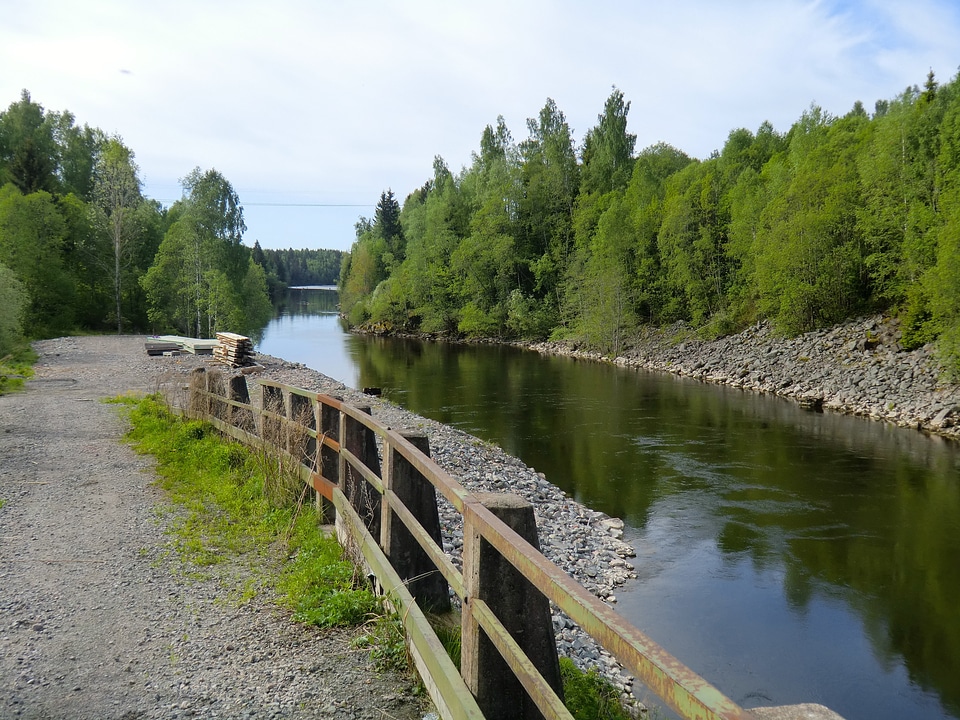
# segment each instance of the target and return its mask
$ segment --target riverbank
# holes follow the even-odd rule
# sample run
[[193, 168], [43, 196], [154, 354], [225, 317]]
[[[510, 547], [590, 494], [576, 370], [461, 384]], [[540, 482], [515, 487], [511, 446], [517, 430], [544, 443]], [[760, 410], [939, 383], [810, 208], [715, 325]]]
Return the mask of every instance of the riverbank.
[[830, 329], [814, 331], [790, 339], [777, 335], [769, 322], [758, 323], [737, 334], [710, 341], [701, 339], [686, 325], [678, 324], [665, 329], [646, 329], [617, 357], [611, 359], [568, 342], [546, 342], [523, 345], [544, 354], [554, 354], [608, 362], [635, 369], [669, 373], [704, 381], [792, 399], [811, 411], [828, 411], [870, 418], [960, 441], [960, 385], [946, 380], [933, 344], [906, 352], [900, 343], [900, 327], [897, 318], [875, 315], [846, 322]]
[[[518, 494], [534, 506], [541, 550], [545, 556], [574, 578], [590, 592], [612, 606], [617, 602], [616, 589], [638, 577], [631, 560], [636, 554], [634, 548], [623, 540], [623, 521], [586, 507], [567, 496], [542, 474], [496, 446], [454, 428], [415, 414], [379, 397], [367, 395], [304, 365], [258, 353], [255, 361], [265, 369], [247, 377], [252, 397], [257, 392], [253, 387], [259, 379], [268, 379], [341, 398], [352, 405], [370, 407], [372, 415], [394, 429], [413, 429], [427, 435], [431, 457], [470, 492], [508, 492]], [[554, 610], [553, 618], [559, 653], [571, 658], [582, 669], [595, 668], [628, 697], [632, 693], [634, 680], [609, 653], [599, 646], [564, 614]], [[460, 568], [463, 542], [462, 517], [441, 497], [439, 503], [444, 550]]]

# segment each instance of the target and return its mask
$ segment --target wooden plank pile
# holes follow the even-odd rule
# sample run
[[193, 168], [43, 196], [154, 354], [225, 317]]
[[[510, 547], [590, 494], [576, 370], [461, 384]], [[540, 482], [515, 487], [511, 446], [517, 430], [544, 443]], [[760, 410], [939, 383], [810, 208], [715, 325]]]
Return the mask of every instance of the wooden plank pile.
[[242, 367], [253, 364], [254, 349], [250, 338], [230, 332], [217, 332], [216, 336], [218, 344], [213, 350], [214, 357], [220, 362], [234, 368]]
[[171, 335], [161, 335], [156, 338], [158, 341], [177, 344], [181, 350], [198, 355], [207, 355], [212, 354], [214, 349], [219, 342], [215, 339], [202, 339]]
[[161, 356], [167, 353], [179, 353], [181, 349], [181, 345], [175, 342], [166, 341], [158, 338], [148, 340], [144, 343], [146, 351], [149, 356]]

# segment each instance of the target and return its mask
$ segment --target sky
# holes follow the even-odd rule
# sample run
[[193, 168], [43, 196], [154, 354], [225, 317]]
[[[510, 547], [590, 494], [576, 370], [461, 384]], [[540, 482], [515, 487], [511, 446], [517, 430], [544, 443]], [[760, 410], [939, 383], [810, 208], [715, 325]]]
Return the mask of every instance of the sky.
[[870, 112], [878, 99], [891, 99], [911, 85], [922, 85], [931, 69], [942, 83], [955, 78], [960, 61], [960, 0], [635, 0], [360, 0], [222, 0], [114, 1], [0, 0], [0, 109], [18, 100], [23, 89], [48, 111], [70, 110], [79, 122], [119, 136], [134, 151], [146, 195], [168, 205], [183, 195], [179, 180], [196, 167], [219, 170], [239, 193], [247, 226], [244, 243], [269, 248], [350, 248], [359, 216], [372, 217], [381, 192], [391, 188], [400, 201], [432, 176], [433, 158], [440, 154], [454, 172], [471, 163], [484, 129], [502, 115], [516, 142], [527, 138], [526, 125], [551, 97], [565, 116], [579, 146], [616, 86], [630, 103], [628, 131], [637, 135], [636, 150], [664, 141], [698, 159], [722, 148], [730, 131], [741, 127], [754, 131], [766, 120], [783, 133], [814, 103], [833, 115], [845, 115], [859, 99]]

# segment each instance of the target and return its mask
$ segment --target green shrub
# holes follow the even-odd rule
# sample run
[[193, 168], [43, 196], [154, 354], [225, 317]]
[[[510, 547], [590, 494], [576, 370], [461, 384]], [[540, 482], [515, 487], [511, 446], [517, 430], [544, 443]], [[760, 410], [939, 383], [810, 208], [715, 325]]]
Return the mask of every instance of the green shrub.
[[600, 676], [595, 669], [583, 673], [569, 658], [561, 657], [560, 662], [561, 678], [563, 685], [565, 705], [576, 720], [630, 720], [631, 716], [624, 708], [620, 700], [620, 693], [610, 682]]
[[33, 376], [32, 366], [38, 356], [29, 345], [23, 343], [7, 355], [0, 355], [0, 395], [17, 390], [22, 386], [25, 380]]
[[373, 593], [352, 563], [344, 559], [341, 547], [335, 537], [325, 535], [320, 529], [315, 517], [306, 514], [297, 519], [288, 544], [294, 556], [283, 570], [279, 579], [278, 588], [284, 596], [284, 603], [294, 611], [294, 617], [299, 621], [323, 627], [358, 625], [383, 612], [380, 599]]
[[408, 672], [412, 665], [405, 643], [403, 624], [397, 614], [386, 614], [378, 617], [370, 622], [365, 633], [356, 637], [353, 642], [354, 647], [370, 650], [370, 656], [374, 663], [375, 668], [380, 671]]

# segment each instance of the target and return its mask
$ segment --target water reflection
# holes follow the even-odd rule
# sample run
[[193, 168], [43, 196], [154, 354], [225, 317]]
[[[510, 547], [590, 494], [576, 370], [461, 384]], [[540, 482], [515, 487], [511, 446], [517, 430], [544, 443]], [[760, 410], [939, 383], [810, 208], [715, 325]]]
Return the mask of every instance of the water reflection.
[[[628, 538], [637, 549], [639, 582], [620, 595], [619, 611], [745, 707], [820, 701], [848, 718], [960, 718], [960, 493], [960, 456], [955, 445], [870, 421], [802, 411], [793, 403], [685, 380], [491, 346], [469, 347], [343, 335], [331, 316], [318, 347], [306, 323], [290, 332], [291, 350], [266, 352], [307, 363], [354, 386], [381, 386], [389, 400], [492, 441], [547, 474], [548, 478], [585, 504], [626, 520]], [[296, 348], [308, 347], [307, 357], [296, 354]], [[330, 368], [342, 362], [350, 371]]]
[[338, 298], [336, 290], [331, 288], [319, 289], [291, 288], [275, 309], [275, 315], [255, 341], [255, 346], [258, 351], [288, 360], [303, 363], [353, 387], [358, 387], [358, 369], [345, 348], [345, 326], [338, 316]]
[[621, 598], [621, 611], [744, 705], [821, 701], [851, 719], [960, 716], [960, 619], [956, 610], [960, 591], [960, 461], [954, 445], [862, 419], [807, 413], [793, 403], [679, 379], [495, 347], [472, 347], [351, 337], [347, 342], [364, 384], [382, 386], [389, 398], [411, 409], [493, 441], [548, 475], [549, 479], [585, 504], [626, 519], [641, 553], [642, 582]]
[[275, 308], [275, 317], [290, 316], [335, 315], [338, 313], [339, 301], [335, 286], [303, 286], [303, 287], [290, 287]]

